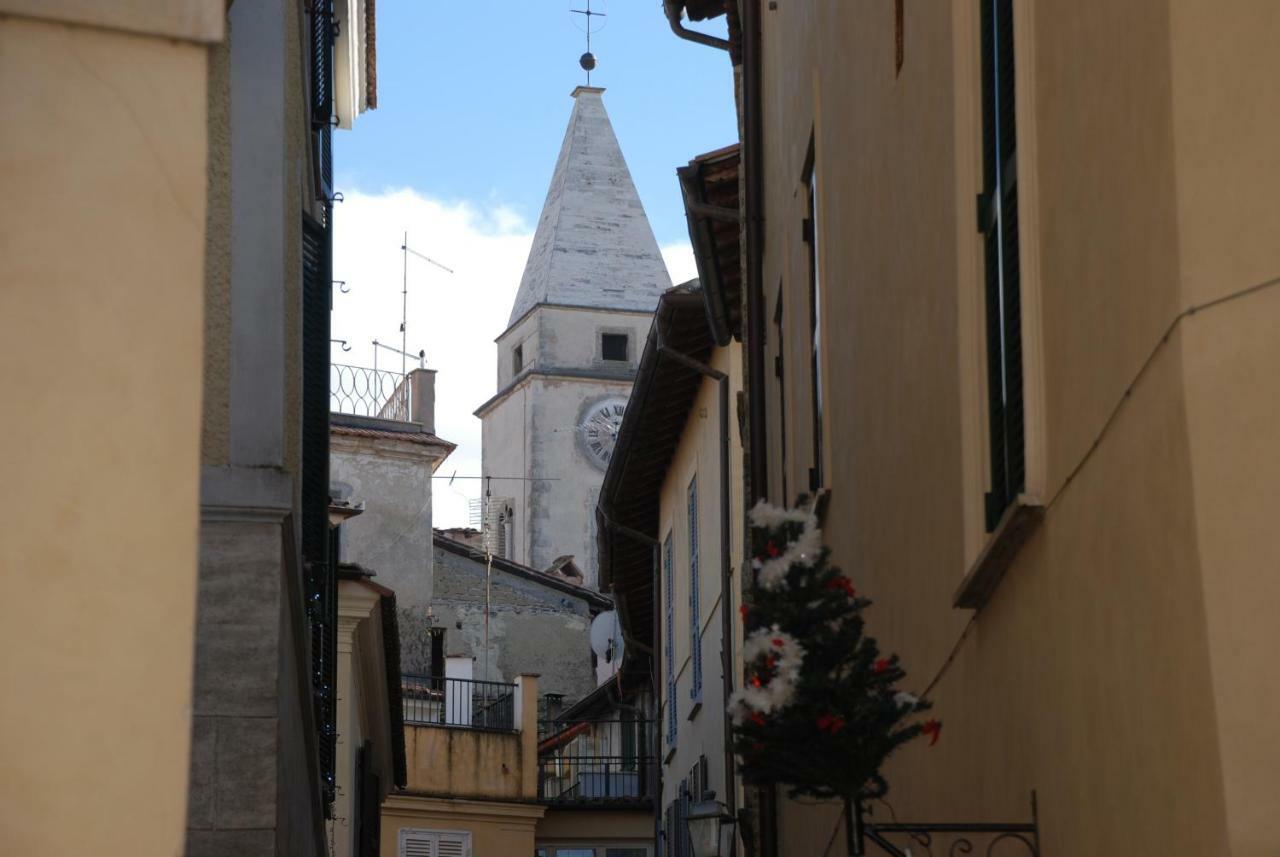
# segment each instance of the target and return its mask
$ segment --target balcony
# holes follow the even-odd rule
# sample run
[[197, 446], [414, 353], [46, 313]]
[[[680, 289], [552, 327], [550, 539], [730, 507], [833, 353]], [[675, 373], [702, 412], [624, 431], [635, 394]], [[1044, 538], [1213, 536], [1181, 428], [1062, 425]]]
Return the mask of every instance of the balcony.
[[402, 688], [408, 791], [422, 798], [533, 802], [537, 793], [536, 770], [533, 764], [537, 746], [537, 677], [520, 675], [514, 684], [477, 681], [456, 677], [402, 675]]
[[517, 685], [452, 677], [405, 675], [402, 678], [402, 694], [405, 724], [504, 732], [516, 732], [515, 701]]
[[541, 725], [538, 758], [538, 800], [556, 806], [586, 806], [647, 807], [652, 805], [652, 787], [656, 782], [655, 760], [649, 750], [652, 745], [652, 722], [621, 719], [545, 723]]

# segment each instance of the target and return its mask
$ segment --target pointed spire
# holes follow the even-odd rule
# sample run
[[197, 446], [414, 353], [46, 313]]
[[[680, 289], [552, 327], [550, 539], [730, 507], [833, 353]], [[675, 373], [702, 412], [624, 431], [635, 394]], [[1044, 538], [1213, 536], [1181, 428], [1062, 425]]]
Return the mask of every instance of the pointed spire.
[[661, 294], [672, 284], [603, 104], [603, 88], [580, 86], [572, 92], [575, 103], [508, 324], [512, 324], [535, 306], [543, 303], [610, 309], [653, 311]]

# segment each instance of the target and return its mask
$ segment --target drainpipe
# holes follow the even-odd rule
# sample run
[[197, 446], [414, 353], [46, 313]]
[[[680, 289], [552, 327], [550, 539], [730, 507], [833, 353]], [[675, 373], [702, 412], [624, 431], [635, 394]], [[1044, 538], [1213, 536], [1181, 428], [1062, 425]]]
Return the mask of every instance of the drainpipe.
[[726, 803], [730, 814], [736, 816], [737, 810], [735, 779], [735, 762], [732, 747], [732, 724], [727, 702], [733, 692], [733, 645], [731, 568], [730, 561], [730, 494], [729, 471], [730, 452], [729, 391], [728, 375], [664, 344], [661, 326], [657, 329], [657, 352], [662, 355], [718, 383], [720, 442], [720, 494], [721, 616], [724, 741], [724, 762]]
[[[765, 313], [763, 292], [764, 186], [762, 75], [762, 41], [761, 0], [742, 0], [743, 51], [742, 114], [743, 133], [741, 162], [744, 182], [746, 329], [747, 367], [746, 392], [748, 411], [749, 506], [767, 497], [766, 422], [764, 396], [765, 368], [764, 349]], [[760, 857], [776, 857], [778, 853], [776, 790], [762, 786], [755, 790], [755, 801], [748, 799], [748, 810], [754, 809], [756, 817], [750, 843], [744, 840], [749, 852], [758, 844]], [[744, 527], [744, 539], [749, 538]]]
[[681, 14], [684, 4], [681, 0], [664, 0], [663, 5], [665, 13], [673, 33], [682, 39], [726, 51], [730, 51], [730, 41], [686, 28], [681, 22]]

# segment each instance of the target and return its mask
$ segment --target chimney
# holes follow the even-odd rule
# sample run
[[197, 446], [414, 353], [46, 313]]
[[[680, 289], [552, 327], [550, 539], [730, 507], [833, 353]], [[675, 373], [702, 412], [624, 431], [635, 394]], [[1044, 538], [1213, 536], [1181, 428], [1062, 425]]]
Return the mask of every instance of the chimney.
[[435, 434], [434, 409], [434, 391], [436, 370], [420, 368], [411, 371], [409, 376], [412, 411], [410, 415], [411, 421], [421, 423], [425, 432]]

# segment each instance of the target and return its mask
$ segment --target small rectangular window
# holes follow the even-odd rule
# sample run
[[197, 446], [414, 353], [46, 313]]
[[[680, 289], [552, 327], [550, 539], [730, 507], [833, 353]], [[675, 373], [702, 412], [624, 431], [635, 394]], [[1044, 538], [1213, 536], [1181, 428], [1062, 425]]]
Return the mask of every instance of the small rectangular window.
[[512, 356], [512, 371], [513, 375], [517, 375], [522, 371], [523, 365], [523, 354], [522, 345], [518, 345], [513, 349]]
[[602, 359], [608, 361], [628, 361], [628, 334], [604, 333], [601, 338], [601, 349]]
[[690, 696], [692, 701], [699, 702], [702, 696], [702, 661], [700, 623], [700, 594], [697, 480], [695, 476], [688, 486], [687, 495], [687, 505], [689, 532], [689, 595], [691, 659], [692, 663]]

